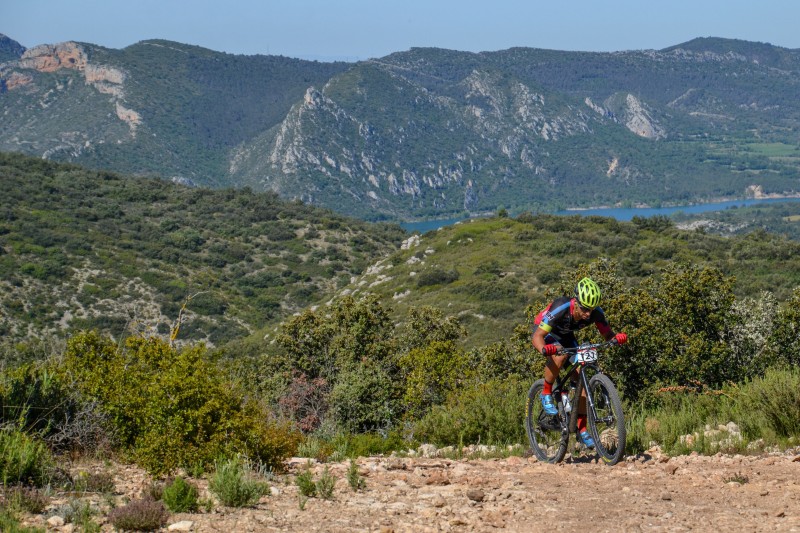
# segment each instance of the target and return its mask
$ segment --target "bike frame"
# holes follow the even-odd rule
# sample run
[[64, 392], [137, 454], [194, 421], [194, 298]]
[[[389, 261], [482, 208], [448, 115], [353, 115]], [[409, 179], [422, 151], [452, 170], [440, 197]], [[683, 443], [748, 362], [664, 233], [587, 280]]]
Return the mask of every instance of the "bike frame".
[[[580, 398], [583, 390], [586, 390], [587, 417], [590, 411], [593, 419], [597, 422], [598, 418], [592, 397], [589, 393], [589, 379], [585, 370], [588, 368], [600, 373], [602, 372], [597, 361], [589, 362], [576, 361], [569, 363], [568, 367], [560, 373], [553, 388], [553, 395], [566, 391], [569, 396], [569, 384], [572, 374], [578, 370], [579, 379], [576, 387], [571, 410], [567, 421], [562, 419], [562, 433], [576, 432], [576, 427]], [[617, 341], [613, 340], [594, 344], [584, 344], [574, 348], [561, 348], [557, 353], [564, 354], [575, 354], [581, 350], [605, 348], [612, 345], [616, 345]]]

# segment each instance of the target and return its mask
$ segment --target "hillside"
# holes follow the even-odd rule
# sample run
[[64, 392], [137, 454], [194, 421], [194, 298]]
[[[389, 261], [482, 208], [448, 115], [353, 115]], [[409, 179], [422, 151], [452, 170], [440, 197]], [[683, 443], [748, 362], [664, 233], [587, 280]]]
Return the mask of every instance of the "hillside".
[[684, 213], [677, 213], [671, 217], [679, 228], [699, 230], [726, 236], [739, 235], [756, 232], [764, 232], [783, 236], [795, 241], [800, 241], [800, 204], [794, 202], [778, 203], [728, 208], [722, 211], [691, 215]]
[[167, 334], [180, 315], [183, 321], [179, 340], [205, 340], [215, 344], [243, 336], [325, 297], [379, 257], [397, 248], [405, 233], [397, 226], [369, 224], [314, 207], [282, 201], [272, 193], [254, 193], [248, 190], [194, 189], [157, 180], [87, 170], [77, 166], [58, 164], [13, 154], [0, 154], [0, 333], [6, 340], [93, 327], [117, 336], [134, 331]]
[[762, 43], [712, 38], [695, 40], [661, 50], [594, 53], [518, 48], [479, 54], [421, 47], [358, 63], [319, 63], [272, 56], [236, 56], [169, 41], [145, 41], [118, 51], [74, 41], [7, 53], [0, 69], [1, 148], [135, 174], [156, 174], [199, 185], [251, 187], [372, 220], [402, 220], [493, 212], [502, 205], [515, 214], [523, 211], [546, 212], [569, 206], [626, 205], [694, 202], [724, 197], [744, 197], [756, 190], [769, 194], [797, 193], [800, 168], [797, 131], [800, 124], [800, 105], [795, 98], [800, 77], [800, 52]]
[[[713, 265], [736, 278], [737, 296], [754, 296], [765, 289], [784, 301], [800, 283], [800, 242], [762, 231], [725, 237], [707, 231], [681, 230], [665, 217], [621, 222], [601, 217], [530, 215], [473, 219], [423, 235], [410, 236], [396, 226], [361, 222], [297, 202], [287, 203], [270, 193], [189, 188], [160, 180], [119, 175], [8, 154], [0, 155], [0, 285], [0, 327], [4, 336], [13, 338], [92, 327], [120, 336], [128, 327], [167, 334], [187, 302], [187, 313], [180, 339], [206, 339], [216, 344], [253, 335], [258, 339], [292, 313], [327, 300], [334, 295], [376, 293], [400, 320], [411, 307], [429, 305], [460, 318], [469, 331], [468, 344], [477, 346], [508, 338], [515, 325], [524, 322], [526, 306], [543, 299], [547, 290], [558, 285], [564, 271], [604, 258], [612, 262], [624, 280], [632, 286], [672, 262]], [[782, 222], [796, 231], [794, 218]]]
[[320, 84], [347, 67], [345, 63], [321, 63], [274, 56], [237, 56], [167, 41], [149, 40], [118, 50], [74, 42], [38, 46], [25, 51], [21, 59], [0, 65], [0, 78], [6, 83], [0, 98], [0, 106], [7, 116], [0, 126], [0, 150], [25, 152], [60, 161], [70, 161], [97, 168], [108, 168], [127, 173], [154, 174], [186, 180], [199, 185], [230, 186], [235, 184], [225, 179], [227, 153], [231, 148], [280, 122], [309, 85]]
[[635, 286], [673, 262], [713, 266], [736, 279], [734, 289], [738, 297], [755, 297], [762, 291], [770, 291], [780, 300], [786, 300], [800, 283], [800, 243], [762, 231], [727, 237], [699, 231], [678, 229], [670, 220], [663, 217], [622, 222], [602, 217], [523, 215], [516, 218], [484, 218], [474, 219], [407, 239], [401, 249], [372, 266], [352, 283], [340, 290], [338, 294], [376, 293], [393, 308], [398, 316], [403, 316], [409, 307], [428, 305], [439, 308], [446, 314], [458, 316], [469, 332], [468, 345], [479, 346], [510, 338], [514, 327], [525, 322], [525, 310], [528, 305], [542, 303], [548, 290], [558, 285], [562, 275], [583, 264], [608, 260], [628, 286]]

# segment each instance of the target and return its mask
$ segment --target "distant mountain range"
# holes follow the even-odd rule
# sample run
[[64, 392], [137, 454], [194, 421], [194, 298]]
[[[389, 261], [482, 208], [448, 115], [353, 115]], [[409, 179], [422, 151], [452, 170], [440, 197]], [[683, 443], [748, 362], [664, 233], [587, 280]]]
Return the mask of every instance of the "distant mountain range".
[[800, 52], [761, 43], [712, 38], [698, 39], [665, 49], [606, 53], [570, 52], [521, 48], [479, 54], [421, 47], [358, 63], [324, 63], [273, 56], [239, 56], [161, 40], [144, 41], [118, 51], [75, 41], [27, 49], [0, 35], [0, 149], [136, 174], [157, 175], [187, 184], [215, 187], [250, 187], [372, 220], [400, 220], [482, 213], [505, 207], [511, 212], [548, 211], [569, 206], [682, 203], [725, 197], [794, 194], [800, 189]]

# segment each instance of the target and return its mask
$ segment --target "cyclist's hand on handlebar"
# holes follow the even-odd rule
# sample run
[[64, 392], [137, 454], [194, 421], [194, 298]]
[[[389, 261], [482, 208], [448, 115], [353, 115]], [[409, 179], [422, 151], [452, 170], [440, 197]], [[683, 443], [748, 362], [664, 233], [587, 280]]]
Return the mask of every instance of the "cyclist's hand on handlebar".
[[625, 344], [627, 341], [627, 334], [625, 333], [617, 333], [614, 338], [619, 345]]
[[550, 356], [554, 355], [558, 352], [559, 346], [554, 344], [546, 344], [542, 349], [542, 354], [546, 356]]

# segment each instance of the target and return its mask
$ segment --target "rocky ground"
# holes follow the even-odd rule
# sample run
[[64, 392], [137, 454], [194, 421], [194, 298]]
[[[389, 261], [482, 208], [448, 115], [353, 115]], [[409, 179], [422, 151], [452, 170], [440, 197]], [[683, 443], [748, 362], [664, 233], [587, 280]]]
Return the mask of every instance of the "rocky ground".
[[[381, 532], [492, 531], [800, 531], [800, 456], [798, 450], [759, 456], [727, 455], [666, 457], [656, 450], [609, 467], [590, 457], [569, 458], [559, 465], [542, 464], [531, 458], [512, 457], [503, 459], [455, 460], [439, 458], [360, 458], [357, 463], [366, 488], [354, 493], [347, 479], [348, 462], [326, 464], [337, 480], [331, 501], [312, 497], [303, 503], [294, 481], [295, 474], [307, 467], [307, 459], [296, 459], [289, 463], [289, 473], [271, 480], [272, 493], [252, 508], [238, 509], [220, 507], [191, 514], [173, 514], [164, 530], [244, 532], [272, 531]], [[138, 497], [150, 482], [143, 472], [130, 466], [84, 465], [74, 467], [108, 469], [114, 474], [117, 502]], [[51, 511], [67, 501], [66, 495], [49, 506], [50, 512], [25, 518], [25, 524], [45, 527], [50, 531], [77, 531], [72, 524], [61, 525]], [[93, 503], [102, 508], [109, 500], [98, 495]], [[106, 532], [114, 529], [100, 517], [95, 518]], [[198, 480], [202, 495], [208, 496], [206, 481]], [[318, 478], [325, 466], [317, 464], [312, 467]]]

